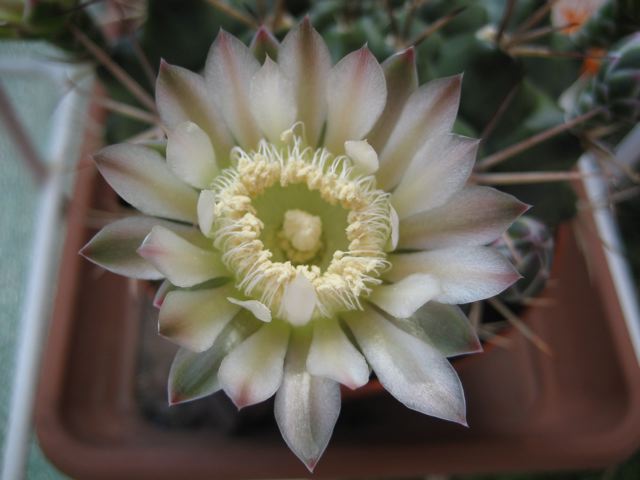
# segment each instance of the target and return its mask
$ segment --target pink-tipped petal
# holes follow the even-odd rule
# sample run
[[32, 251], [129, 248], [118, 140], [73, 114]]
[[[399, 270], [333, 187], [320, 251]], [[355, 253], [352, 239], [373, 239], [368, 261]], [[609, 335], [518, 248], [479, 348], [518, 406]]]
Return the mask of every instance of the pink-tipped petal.
[[264, 64], [253, 78], [250, 86], [251, 109], [258, 125], [268, 140], [273, 143], [279, 143], [281, 134], [292, 126], [296, 118], [296, 108], [295, 99], [292, 94], [292, 86], [290, 80], [284, 76], [277, 64], [268, 57]]
[[478, 186], [464, 188], [445, 204], [433, 209], [407, 217], [400, 222], [400, 248], [411, 249], [431, 249], [461, 246], [485, 245], [500, 237], [517, 218], [530, 207], [512, 196], [489, 187]]
[[455, 305], [448, 305], [432, 301], [424, 305], [409, 318], [405, 319], [398, 319], [394, 321], [397, 326], [416, 337], [434, 346], [446, 357], [451, 357], [465, 354], [476, 353], [483, 350], [475, 329], [460, 308]]
[[252, 77], [258, 72], [260, 65], [246, 45], [229, 33], [221, 30], [211, 48], [206, 62], [205, 73], [205, 80], [217, 106], [234, 137], [243, 148], [255, 148], [260, 138], [260, 131], [251, 112], [250, 85]]
[[275, 36], [264, 26], [261, 26], [256, 32], [250, 44], [249, 49], [257, 60], [262, 64], [266, 59], [268, 57], [275, 61], [278, 60], [279, 43]]
[[327, 81], [331, 67], [331, 59], [329, 51], [323, 39], [313, 27], [307, 17], [298, 26], [289, 31], [280, 47], [278, 62], [283, 72], [290, 80], [293, 86], [292, 93], [296, 101], [297, 109], [297, 119], [304, 123], [308, 143], [312, 146], [317, 146], [326, 115], [326, 91]]
[[221, 261], [217, 252], [203, 249], [189, 242], [182, 237], [162, 226], [155, 226], [146, 237], [138, 250], [139, 254], [153, 265], [161, 272], [175, 285], [179, 287], [190, 287], [204, 282], [211, 279], [226, 276], [228, 273]]
[[163, 278], [163, 274], [156, 269], [152, 264], [138, 254], [137, 250], [144, 239], [153, 228], [158, 225], [163, 225], [168, 228], [179, 231], [183, 231], [187, 228], [182, 225], [152, 217], [138, 216], [132, 216], [110, 223], [101, 230], [86, 244], [80, 252], [85, 258], [114, 273], [133, 278], [154, 280]]
[[430, 139], [417, 153], [403, 178], [392, 196], [392, 202], [401, 219], [413, 214], [440, 206], [463, 188], [473, 168], [479, 141], [461, 136], [447, 134]]
[[418, 150], [425, 144], [428, 139], [447, 133], [451, 130], [457, 114], [460, 97], [462, 75], [433, 80], [422, 86], [407, 99], [404, 109], [400, 115], [388, 140], [380, 154], [380, 168], [377, 175], [380, 189], [390, 190], [398, 184], [408, 166]]
[[367, 47], [363, 47], [345, 57], [335, 65], [329, 76], [327, 87], [327, 129], [324, 143], [326, 148], [334, 154], [343, 153], [345, 141], [362, 139], [370, 130], [384, 109], [387, 94], [386, 83], [383, 70]]
[[160, 285], [157, 289], [153, 299], [153, 307], [160, 309], [165, 299], [167, 294], [177, 288], [169, 281], [165, 279]]
[[428, 274], [421, 274], [419, 273], [410, 275], [393, 284], [377, 286], [368, 300], [395, 318], [407, 318], [411, 316], [421, 307], [436, 296], [440, 291], [440, 287], [437, 279]]
[[238, 312], [240, 307], [227, 301], [227, 297], [233, 292], [233, 288], [228, 286], [218, 288], [189, 291], [175, 290], [168, 293], [164, 300], [160, 310], [158, 331], [161, 335], [184, 348], [196, 352], [202, 352], [211, 347], [219, 334]]
[[199, 399], [219, 391], [221, 387], [218, 377], [218, 371], [224, 357], [234, 348], [258, 328], [258, 322], [246, 315], [239, 313], [224, 328], [216, 338], [212, 346], [203, 352], [194, 352], [185, 348], [179, 349], [172, 363], [168, 380], [168, 398], [170, 406]]
[[233, 140], [223, 120], [207, 90], [204, 79], [199, 75], [181, 67], [175, 66], [162, 61], [156, 84], [156, 103], [163, 123], [171, 130], [184, 121], [193, 121], [208, 134], [211, 141], [217, 157], [223, 166], [226, 166]]
[[382, 63], [387, 87], [387, 101], [383, 112], [371, 131], [367, 136], [372, 146], [378, 151], [382, 151], [405, 105], [407, 98], [418, 88], [418, 80], [416, 62], [416, 54], [413, 46], [391, 56]]
[[263, 325], [260, 329], [231, 351], [223, 361], [218, 374], [223, 389], [239, 409], [248, 406], [267, 400], [278, 390], [282, 381], [284, 360], [287, 350], [290, 328], [287, 324], [280, 322], [271, 322]]
[[160, 154], [153, 150], [138, 145], [128, 144], [116, 144], [105, 148], [94, 155], [94, 159], [100, 172], [113, 189], [125, 200], [142, 212], [150, 215], [193, 223], [196, 223], [196, 213], [197, 193], [173, 174]]
[[432, 275], [439, 281], [441, 291], [433, 297], [435, 301], [448, 304], [462, 304], [489, 298], [500, 293], [521, 277], [508, 260], [495, 249], [488, 247], [456, 247], [416, 253], [390, 255], [389, 259], [393, 268], [385, 274], [386, 278], [392, 281], [397, 281], [415, 273], [420, 273]]
[[364, 311], [347, 315], [346, 320], [368, 361], [382, 384], [388, 392], [409, 408], [428, 415], [466, 425], [465, 399], [461, 383], [455, 371], [443, 355], [435, 348], [398, 328], [376, 311], [369, 308]]
[[342, 384], [351, 389], [356, 389], [366, 384], [369, 379], [369, 368], [363, 356], [354, 346], [343, 331], [336, 319], [332, 318], [324, 318], [314, 322], [313, 337], [306, 362], [307, 371], [312, 375], [326, 377]]
[[175, 175], [190, 185], [199, 189], [207, 188], [219, 172], [213, 147], [207, 134], [195, 123], [188, 121], [179, 124], [169, 132], [166, 149], [166, 157], [167, 163]]
[[339, 384], [331, 379], [310, 375], [305, 366], [308, 346], [307, 339], [295, 337], [287, 355], [283, 380], [275, 399], [275, 417], [282, 436], [291, 450], [307, 467], [312, 472], [328, 444], [340, 411], [341, 404]]

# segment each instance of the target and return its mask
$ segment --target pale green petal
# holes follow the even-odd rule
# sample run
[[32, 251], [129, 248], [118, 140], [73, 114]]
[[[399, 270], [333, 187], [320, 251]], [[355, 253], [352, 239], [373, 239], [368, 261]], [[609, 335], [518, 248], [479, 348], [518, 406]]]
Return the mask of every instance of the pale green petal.
[[115, 144], [101, 150], [93, 156], [100, 172], [115, 191], [125, 200], [142, 212], [150, 215], [188, 222], [196, 224], [196, 212], [197, 192], [177, 178], [171, 171], [162, 157], [155, 151], [138, 145], [128, 144]]
[[290, 331], [290, 327], [283, 322], [271, 322], [263, 325], [260, 329], [231, 351], [221, 364], [218, 376], [224, 390], [238, 408], [249, 406], [266, 400], [276, 393], [282, 381], [284, 360], [286, 353]]
[[217, 288], [190, 291], [180, 290], [175, 290], [168, 293], [161, 306], [159, 317], [159, 333], [180, 346], [195, 352], [203, 352], [212, 346], [218, 335], [238, 312], [240, 307], [227, 301], [227, 297], [231, 295], [233, 291], [232, 286], [225, 286]]

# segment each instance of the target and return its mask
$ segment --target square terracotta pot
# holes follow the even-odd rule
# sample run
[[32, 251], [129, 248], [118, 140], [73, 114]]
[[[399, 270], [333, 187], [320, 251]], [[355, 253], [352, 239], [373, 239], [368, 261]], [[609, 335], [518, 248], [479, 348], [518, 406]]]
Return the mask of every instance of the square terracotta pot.
[[[563, 226], [559, 231], [552, 278], [555, 286], [543, 295], [553, 300], [552, 306], [529, 308], [523, 318], [551, 347], [554, 356], [545, 355], [515, 331], [510, 332], [513, 349], [496, 348], [454, 362], [466, 391], [470, 429], [420, 415], [405, 408], [385, 393], [361, 396], [345, 402], [332, 440], [313, 477], [406, 476], [433, 473], [454, 473], [599, 468], [625, 458], [640, 446], [640, 371], [605, 259], [603, 245], [595, 234], [591, 217], [581, 218], [581, 239], [588, 253], [585, 258], [574, 235], [575, 224]], [[225, 479], [242, 478], [294, 478], [309, 474], [284, 444], [273, 421], [266, 421], [254, 428], [231, 431], [224, 422], [178, 429], [160, 425], [144, 414], [139, 401], [136, 368], [140, 359], [141, 316], [149, 315], [149, 297], [142, 284], [97, 269], [78, 255], [78, 250], [96, 232], [86, 225], [87, 211], [92, 208], [109, 209], [116, 205], [116, 197], [91, 168], [81, 169], [72, 206], [53, 319], [44, 358], [36, 414], [37, 431], [44, 452], [61, 470], [75, 478]]]

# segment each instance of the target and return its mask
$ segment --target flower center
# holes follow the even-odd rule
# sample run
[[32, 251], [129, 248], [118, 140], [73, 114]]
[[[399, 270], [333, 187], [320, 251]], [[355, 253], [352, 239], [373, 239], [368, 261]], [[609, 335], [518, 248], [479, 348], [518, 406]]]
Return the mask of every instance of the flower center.
[[237, 287], [247, 296], [261, 301], [276, 315], [283, 309], [281, 303], [287, 287], [301, 274], [312, 284], [317, 299], [313, 317], [332, 316], [335, 312], [361, 308], [360, 298], [369, 294], [372, 286], [382, 283], [378, 276], [388, 267], [385, 250], [391, 231], [389, 194], [375, 188], [375, 179], [370, 176], [360, 176], [355, 173], [350, 159], [345, 156], [335, 157], [325, 149], [314, 150], [304, 146], [300, 138], [294, 137], [289, 145], [274, 145], [262, 140], [257, 151], [247, 152], [237, 147], [233, 151], [232, 167], [222, 173], [212, 187], [215, 196], [213, 236], [214, 246], [222, 252], [222, 260], [234, 275]]
[[309, 261], [314, 258], [322, 247], [322, 222], [319, 216], [313, 215], [301, 210], [295, 209], [285, 211], [282, 229], [278, 234], [278, 238], [280, 246], [292, 263], [297, 264], [303, 263]]

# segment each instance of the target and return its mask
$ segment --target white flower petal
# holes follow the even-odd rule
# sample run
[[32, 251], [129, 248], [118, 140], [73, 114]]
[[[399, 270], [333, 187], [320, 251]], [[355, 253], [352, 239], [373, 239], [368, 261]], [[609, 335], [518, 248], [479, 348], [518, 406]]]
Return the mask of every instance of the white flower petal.
[[345, 334], [335, 318], [322, 318], [314, 323], [313, 337], [306, 362], [307, 369], [310, 374], [330, 378], [352, 389], [358, 388], [366, 384], [369, 379], [369, 368], [363, 356], [351, 342]]
[[380, 65], [366, 46], [346, 56], [334, 66], [329, 76], [327, 87], [327, 126], [324, 145], [327, 149], [336, 155], [342, 153], [345, 141], [362, 139], [373, 126], [384, 109], [387, 94], [384, 73]]
[[251, 405], [261, 402], [271, 397], [279, 388], [282, 380], [284, 360], [287, 348], [290, 331], [290, 327], [282, 322], [271, 322], [263, 325], [260, 329], [231, 351], [223, 361], [219, 370], [218, 376], [224, 390], [239, 409]]
[[216, 161], [214, 150], [207, 134], [195, 123], [189, 121], [178, 124], [168, 135], [166, 153], [167, 163], [173, 172], [184, 181], [194, 187], [201, 189], [208, 187], [219, 171]]
[[407, 318], [414, 314], [417, 310], [440, 293], [440, 288], [437, 279], [430, 274], [411, 274], [394, 284], [379, 286], [375, 287], [373, 292], [369, 299], [373, 303], [394, 317], [399, 318]]
[[446, 359], [437, 349], [398, 328], [373, 309], [369, 309], [346, 316], [347, 322], [382, 385], [397, 399], [409, 408], [428, 415], [466, 425], [465, 402], [461, 383], [455, 371]]
[[297, 106], [297, 118], [304, 123], [308, 144], [313, 147], [317, 146], [326, 115], [326, 89], [327, 81], [331, 67], [331, 59], [329, 51], [323, 39], [313, 27], [307, 17], [296, 28], [291, 29], [284, 39], [280, 47], [278, 62], [283, 72], [290, 80], [293, 86], [293, 93]]
[[424, 252], [405, 254], [392, 254], [389, 258], [393, 268], [383, 276], [390, 280], [397, 281], [416, 272], [435, 276], [440, 284], [441, 291], [433, 299], [438, 302], [450, 304], [461, 304], [489, 298], [498, 294], [518, 280], [520, 276], [508, 260], [495, 249], [487, 247], [458, 247]]
[[175, 290], [176, 288], [171, 282], [165, 279], [160, 285], [157, 289], [153, 299], [153, 306], [159, 309], [162, 305], [165, 299], [167, 294], [171, 291]]
[[250, 108], [250, 82], [260, 66], [247, 46], [231, 34], [221, 30], [212, 46], [207, 59], [205, 69], [205, 79], [217, 106], [236, 140], [244, 148], [254, 148], [260, 139], [260, 133]]
[[448, 305], [431, 301], [421, 307], [408, 319], [395, 319], [394, 323], [408, 333], [434, 346], [446, 357], [450, 357], [464, 354], [475, 353], [482, 351], [482, 347], [475, 330], [468, 319], [459, 307], [455, 305]]
[[227, 301], [227, 297], [234, 291], [230, 285], [218, 288], [189, 291], [179, 290], [172, 291], [167, 294], [160, 309], [159, 320], [159, 333], [175, 343], [194, 352], [201, 352], [211, 347], [219, 334], [241, 308]]
[[489, 187], [474, 186], [465, 188], [443, 205], [433, 209], [404, 218], [400, 223], [400, 248], [411, 249], [431, 249], [461, 246], [471, 246], [488, 244], [501, 236], [516, 219], [530, 207], [512, 196]]
[[382, 151], [405, 105], [407, 98], [417, 89], [418, 81], [414, 46], [393, 55], [381, 63], [385, 74], [387, 89], [387, 99], [384, 111], [367, 137], [376, 151]]
[[400, 230], [400, 220], [398, 215], [394, 207], [390, 205], [390, 211], [389, 213], [390, 217], [391, 233], [388, 242], [386, 251], [394, 251], [397, 247], [399, 242]]
[[247, 315], [239, 313], [224, 328], [216, 338], [212, 346], [203, 352], [196, 352], [183, 348], [179, 349], [172, 363], [168, 380], [168, 396], [170, 406], [199, 399], [217, 392], [222, 388], [218, 378], [218, 371], [221, 363], [226, 355], [259, 327], [259, 322]]
[[328, 444], [340, 411], [341, 404], [339, 384], [326, 378], [311, 375], [306, 371], [305, 364], [307, 345], [305, 340], [294, 337], [291, 347], [286, 359], [284, 377], [275, 399], [275, 416], [278, 426], [285, 441], [289, 447], [311, 472], [313, 471], [318, 461]]
[[459, 105], [461, 82], [461, 75], [433, 80], [422, 86], [409, 97], [390, 137], [380, 155], [380, 168], [377, 175], [379, 188], [390, 190], [398, 184], [410, 162], [420, 147], [429, 139], [449, 132], [453, 126]]
[[375, 173], [377, 170], [379, 165], [377, 153], [375, 151], [366, 140], [360, 140], [358, 141], [350, 140], [345, 142], [344, 149], [347, 156], [350, 157], [353, 162], [357, 173], [361, 175], [369, 175]]
[[110, 223], [101, 230], [84, 246], [80, 252], [87, 259], [114, 273], [134, 278], [155, 280], [163, 278], [162, 274], [150, 263], [138, 254], [137, 250], [144, 239], [154, 226], [161, 224], [179, 229], [185, 228], [183, 226], [151, 217], [139, 216], [132, 216]]
[[275, 36], [263, 25], [257, 30], [249, 46], [250, 51], [251, 51], [256, 59], [262, 64], [266, 59], [268, 57], [276, 61], [278, 60], [279, 43]]
[[158, 152], [138, 145], [128, 144], [115, 144], [101, 150], [93, 156], [100, 172], [115, 191], [125, 200], [142, 212], [150, 215], [194, 223], [196, 219], [197, 192], [179, 180], [170, 170], [164, 160]]
[[207, 237], [212, 237], [212, 230], [215, 219], [215, 195], [214, 191], [208, 190], [202, 190], [198, 198], [197, 205], [197, 210], [198, 224], [202, 233]]
[[290, 80], [283, 75], [277, 64], [267, 57], [266, 61], [251, 81], [250, 93], [251, 109], [258, 125], [269, 141], [273, 143], [278, 143], [283, 132], [292, 126], [296, 118], [296, 108], [295, 99], [292, 93], [292, 86]]
[[147, 236], [138, 250], [139, 254], [151, 263], [175, 285], [181, 287], [190, 287], [211, 279], [228, 275], [228, 274], [219, 257], [218, 253], [200, 248], [163, 226], [155, 226]]
[[308, 280], [304, 274], [298, 273], [295, 279], [288, 283], [282, 296], [280, 310], [277, 315], [283, 319], [294, 325], [299, 326], [305, 325], [310, 321], [317, 302], [317, 296], [314, 285]]
[[268, 307], [259, 301], [255, 300], [241, 300], [231, 297], [226, 298], [228, 301], [241, 307], [252, 313], [257, 319], [263, 322], [271, 322], [272, 318], [271, 313]]
[[233, 144], [233, 140], [223, 120], [209, 95], [203, 78], [199, 75], [181, 67], [170, 65], [162, 59], [156, 85], [156, 102], [159, 113], [164, 124], [171, 130], [184, 121], [193, 121], [208, 134], [218, 158], [225, 167]]
[[403, 178], [392, 196], [392, 202], [401, 218], [442, 205], [450, 198], [463, 188], [473, 168], [479, 141], [456, 135], [443, 135], [430, 139], [417, 153]]

